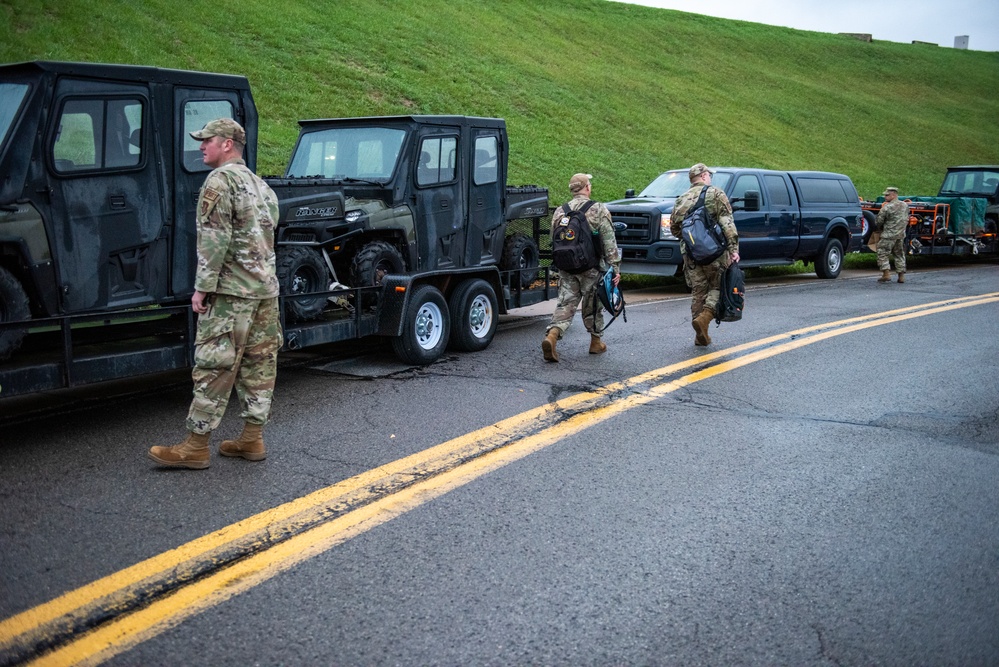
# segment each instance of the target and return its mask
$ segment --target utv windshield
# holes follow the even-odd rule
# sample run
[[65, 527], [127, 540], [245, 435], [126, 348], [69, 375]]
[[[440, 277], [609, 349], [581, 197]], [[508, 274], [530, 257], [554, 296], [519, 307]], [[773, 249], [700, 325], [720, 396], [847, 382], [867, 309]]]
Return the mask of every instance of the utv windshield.
[[391, 178], [406, 134], [405, 130], [380, 127], [354, 127], [316, 130], [303, 134], [289, 165], [286, 176], [291, 177], [315, 176], [328, 178], [371, 180], [387, 180]]
[[27, 84], [7, 83], [0, 83], [0, 148], [4, 145], [29, 88]]
[[999, 183], [999, 170], [984, 170], [953, 171], [947, 174], [939, 194], [943, 196], [991, 196], [996, 194]]
[[[691, 187], [688, 170], [665, 172], [659, 176], [640, 193], [639, 197], [675, 198], [687, 191]], [[712, 185], [724, 190], [731, 176], [726, 173], [718, 172], [713, 175]]]

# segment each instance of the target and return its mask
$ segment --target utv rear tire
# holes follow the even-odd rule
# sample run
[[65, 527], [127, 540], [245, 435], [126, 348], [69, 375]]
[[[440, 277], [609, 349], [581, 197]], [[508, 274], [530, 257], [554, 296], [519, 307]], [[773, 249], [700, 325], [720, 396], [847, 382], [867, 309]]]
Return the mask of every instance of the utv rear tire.
[[826, 242], [820, 252], [814, 260], [816, 273], [819, 278], [826, 279], [835, 279], [840, 274], [843, 264], [843, 247], [840, 241], [836, 239], [830, 238]]
[[[22, 286], [15, 276], [0, 266], [0, 322], [10, 322], [27, 320], [31, 317], [28, 298]], [[10, 357], [20, 346], [28, 329], [14, 328], [0, 331], [0, 360], [4, 360]]]
[[442, 355], [448, 344], [450, 330], [449, 311], [443, 294], [433, 286], [424, 284], [414, 288], [410, 296], [403, 323], [402, 334], [392, 339], [393, 348], [397, 356], [406, 363], [417, 365], [427, 365], [437, 360]]
[[492, 342], [498, 322], [498, 304], [495, 291], [489, 283], [481, 279], [472, 279], [459, 284], [450, 297], [449, 306], [451, 318], [451, 342], [452, 348], [460, 351], [473, 352], [485, 349]]
[[[325, 263], [319, 252], [310, 247], [298, 246], [289, 246], [279, 249], [277, 256], [277, 273], [281, 294], [286, 295], [294, 295], [327, 292], [329, 287], [328, 274]], [[324, 293], [311, 298], [289, 299], [284, 300], [286, 315], [292, 320], [298, 321], [318, 319], [326, 307], [327, 297]]]
[[[528, 288], [538, 275], [539, 259], [539, 250], [535, 241], [528, 235], [521, 233], [515, 233], [505, 239], [501, 268], [503, 270], [525, 269], [519, 272], [521, 287]], [[516, 278], [511, 278], [512, 283]]]

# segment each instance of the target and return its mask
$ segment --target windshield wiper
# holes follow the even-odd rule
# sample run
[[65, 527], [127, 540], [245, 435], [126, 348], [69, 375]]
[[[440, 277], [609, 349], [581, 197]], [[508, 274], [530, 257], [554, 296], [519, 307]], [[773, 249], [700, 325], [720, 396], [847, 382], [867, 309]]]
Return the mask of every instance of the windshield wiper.
[[346, 176], [341, 178], [342, 182], [349, 183], [361, 183], [373, 185], [378, 186], [382, 186], [385, 184], [383, 182], [374, 180], [357, 178], [353, 177]]

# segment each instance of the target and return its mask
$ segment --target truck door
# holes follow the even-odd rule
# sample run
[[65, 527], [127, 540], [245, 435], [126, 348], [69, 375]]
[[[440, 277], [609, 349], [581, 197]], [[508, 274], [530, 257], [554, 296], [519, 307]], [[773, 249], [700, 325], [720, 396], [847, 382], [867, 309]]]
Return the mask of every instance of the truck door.
[[64, 77], [56, 81], [53, 119], [46, 144], [53, 212], [51, 239], [65, 313], [158, 303], [168, 294], [168, 247], [163, 232], [164, 214], [160, 180], [157, 176], [157, 154], [150, 142], [150, 100], [146, 84], [87, 82]]
[[[174, 91], [173, 118], [170, 144], [166, 151], [165, 160], [172, 165], [173, 182], [172, 205], [173, 214], [167, 221], [172, 267], [170, 285], [173, 294], [185, 296], [193, 292], [197, 255], [197, 232], [196, 205], [201, 186], [211, 169], [203, 163], [199, 141], [190, 137], [190, 132], [200, 130], [209, 121], [224, 117], [233, 118], [246, 127], [245, 114], [237, 92], [178, 87]], [[255, 136], [253, 128], [247, 128], [249, 144], [244, 151], [244, 158], [252, 169]], [[167, 132], [165, 123], [162, 131]]]
[[771, 244], [770, 233], [768, 199], [757, 173], [743, 172], [736, 175], [729, 193], [730, 200], [745, 197], [746, 191], [756, 191], [760, 193], [760, 211], [747, 211], [741, 202], [733, 202], [733, 216], [739, 235], [739, 244], [740, 256], [747, 260], [764, 258], [771, 256], [769, 248]]
[[796, 253], [799, 240], [801, 219], [798, 204], [792, 187], [787, 176], [782, 174], [764, 174], [765, 196], [769, 199], [768, 230], [772, 239], [772, 257], [787, 258], [791, 257]]
[[472, 132], [469, 186], [469, 221], [466, 239], [467, 243], [465, 255], [466, 265], [493, 265], [500, 261], [503, 249], [505, 231], [502, 198], [505, 185], [505, 176], [502, 169], [501, 138], [499, 130], [495, 128], [473, 128]]
[[415, 193], [417, 220], [417, 234], [419, 245], [419, 269], [430, 270], [440, 268], [462, 266], [465, 247], [464, 218], [465, 202], [458, 178], [458, 163], [460, 152], [458, 127], [422, 126], [418, 143]]

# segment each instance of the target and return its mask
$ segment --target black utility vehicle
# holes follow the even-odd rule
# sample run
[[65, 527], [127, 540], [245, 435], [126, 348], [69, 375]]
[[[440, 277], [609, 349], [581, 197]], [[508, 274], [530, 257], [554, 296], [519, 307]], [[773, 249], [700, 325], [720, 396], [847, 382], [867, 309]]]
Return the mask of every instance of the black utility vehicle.
[[[790, 264], [800, 260], [814, 263], [819, 278], [836, 278], [842, 269], [843, 253], [862, 248], [865, 226], [858, 194], [849, 177], [840, 174], [808, 171], [789, 172], [719, 166], [715, 171], [711, 184], [725, 191], [733, 207], [734, 220], [740, 236], [740, 263], [743, 267]], [[651, 275], [672, 275], [679, 272], [683, 263], [679, 240], [670, 233], [670, 218], [676, 198], [690, 188], [688, 169], [665, 171], [636, 197], [632, 189], [627, 192], [625, 198], [607, 203], [612, 216], [618, 245], [622, 252], [621, 272]]]

